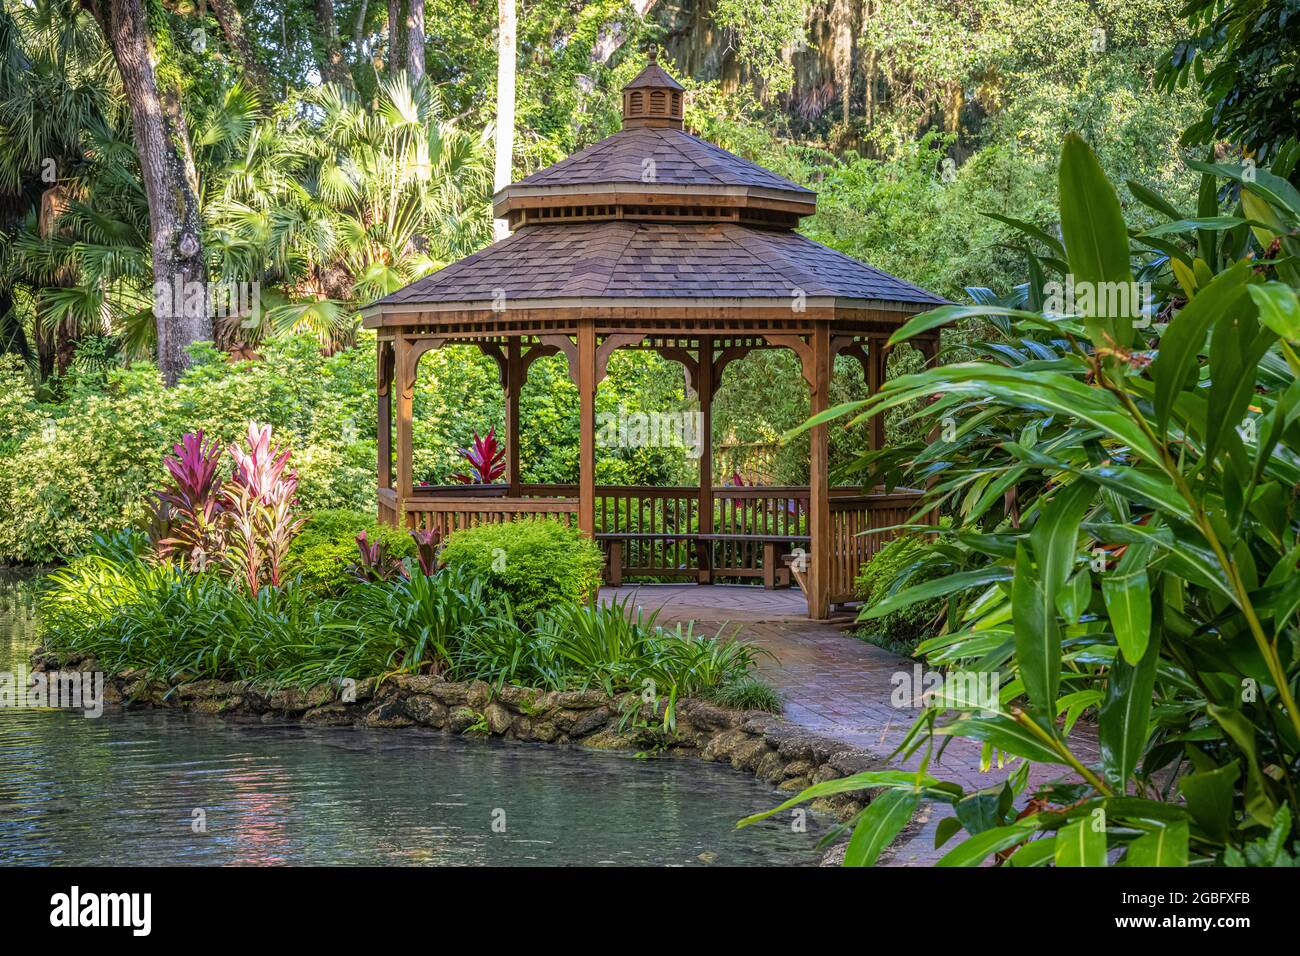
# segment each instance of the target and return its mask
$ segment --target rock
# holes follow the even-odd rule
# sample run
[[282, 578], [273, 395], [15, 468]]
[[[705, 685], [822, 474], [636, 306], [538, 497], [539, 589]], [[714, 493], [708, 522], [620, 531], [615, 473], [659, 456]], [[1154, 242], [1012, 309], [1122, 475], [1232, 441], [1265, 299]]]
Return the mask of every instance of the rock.
[[683, 712], [694, 726], [706, 730], [723, 730], [737, 726], [738, 716], [735, 711], [720, 707], [710, 702], [695, 699], [680, 702], [679, 711]]
[[197, 681], [181, 685], [176, 688], [174, 693], [176, 698], [181, 701], [209, 699], [227, 694], [225, 682], [210, 679]]
[[471, 681], [466, 690], [466, 704], [470, 707], [481, 713], [492, 699], [492, 689], [485, 681]]
[[287, 714], [295, 714], [304, 712], [311, 707], [306, 693], [298, 688], [280, 688], [271, 693], [267, 704], [273, 709]]
[[541, 742], [553, 742], [559, 737], [559, 732], [555, 725], [549, 721], [545, 721], [534, 722], [531, 731], [531, 735], [529, 739]]
[[405, 713], [401, 702], [395, 700], [381, 703], [368, 713], [365, 718], [365, 726], [373, 728], [391, 728], [412, 726], [414, 722]]
[[512, 685], [505, 685], [497, 692], [497, 698], [505, 705], [527, 713], [534, 711], [539, 700], [544, 696], [544, 692], [534, 688], [519, 687]]
[[554, 704], [559, 707], [572, 710], [585, 710], [597, 708], [606, 705], [609, 699], [605, 694], [597, 690], [586, 690], [582, 691], [562, 691], [555, 694]]
[[422, 725], [441, 729], [448, 723], [449, 708], [431, 695], [412, 695], [403, 700], [402, 705], [404, 712], [417, 723]]
[[374, 677], [370, 677], [355, 682], [352, 699], [344, 703], [362, 703], [367, 702], [374, 698], [378, 685], [378, 678]]
[[488, 704], [483, 712], [487, 722], [489, 733], [495, 736], [504, 735], [511, 727], [514, 715], [499, 703], [494, 701]]
[[811, 775], [811, 780], [815, 783], [821, 783], [833, 779], [837, 779], [842, 776], [841, 772], [828, 764], [821, 764], [815, 769]]
[[[809, 760], [816, 764], [820, 764], [828, 760], [832, 749], [832, 744], [822, 738], [804, 734], [796, 734], [785, 739], [780, 743], [779, 748], [781, 755], [790, 759], [798, 759]], [[842, 745], [835, 745], [834, 750], [842, 749]]]
[[526, 716], [518, 716], [514, 718], [507, 734], [520, 741], [529, 741], [533, 740], [532, 723], [532, 719]]
[[703, 759], [717, 761], [729, 759], [738, 748], [752, 740], [744, 732], [738, 729], [732, 729], [721, 732], [708, 741], [701, 754]]
[[606, 728], [581, 740], [579, 745], [585, 748], [600, 750], [636, 750], [636, 740], [628, 735], [619, 733], [615, 728]]
[[751, 735], [766, 737], [770, 735], [776, 736], [781, 739], [792, 736], [790, 725], [778, 717], [762, 712], [750, 712], [741, 723], [741, 728]]
[[811, 761], [805, 760], [793, 760], [786, 764], [784, 768], [784, 776], [788, 778], [795, 777], [805, 777], [812, 773], [816, 766]]
[[306, 693], [306, 702], [309, 709], [321, 707], [336, 700], [341, 687], [333, 681], [312, 686]]
[[455, 733], [464, 733], [479, 722], [479, 714], [467, 706], [456, 706], [451, 709], [448, 718], [448, 728]]
[[573, 737], [581, 737], [586, 736], [604, 727], [608, 722], [611, 716], [607, 707], [600, 707], [586, 711], [575, 719], [567, 732]]
[[302, 720], [306, 723], [327, 726], [340, 726], [349, 725], [354, 722], [354, 714], [346, 705], [335, 703], [315, 708], [304, 713]]
[[431, 694], [437, 685], [446, 683], [444, 679], [439, 676], [425, 675], [399, 674], [389, 679], [401, 691], [412, 694]]
[[839, 752], [830, 758], [829, 764], [845, 776], [849, 776], [869, 770], [879, 769], [883, 762], [875, 754], [862, 750], [853, 749]]
[[807, 776], [798, 776], [785, 779], [777, 785], [777, 789], [784, 792], [800, 792], [812, 784]]
[[467, 702], [467, 684], [455, 682], [444, 682], [430, 687], [429, 693], [445, 705], [449, 707], [464, 706]]
[[744, 771], [754, 771], [763, 757], [772, 751], [762, 738], [749, 738], [746, 742], [736, 747], [731, 754], [731, 765], [734, 769]]
[[784, 778], [785, 760], [775, 751], [770, 750], [760, 758], [755, 770], [755, 776], [759, 779], [769, 783], [775, 783]]

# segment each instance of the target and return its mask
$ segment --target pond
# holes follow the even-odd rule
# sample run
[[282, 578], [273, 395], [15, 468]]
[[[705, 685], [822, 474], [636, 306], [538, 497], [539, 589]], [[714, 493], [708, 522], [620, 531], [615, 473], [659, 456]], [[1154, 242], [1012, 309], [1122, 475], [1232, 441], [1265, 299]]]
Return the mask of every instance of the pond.
[[[418, 730], [390, 731], [244, 723], [159, 711], [114, 711], [89, 719], [80, 712], [0, 708], [0, 865], [334, 864], [407, 865], [807, 865], [818, 862], [818, 825], [812, 817], [802, 833], [787, 818], [736, 831], [735, 820], [782, 799], [775, 789], [722, 765], [681, 758], [652, 759], [498, 740], [464, 739]], [[16, 671], [36, 645], [31, 582], [0, 575], [0, 671]]]

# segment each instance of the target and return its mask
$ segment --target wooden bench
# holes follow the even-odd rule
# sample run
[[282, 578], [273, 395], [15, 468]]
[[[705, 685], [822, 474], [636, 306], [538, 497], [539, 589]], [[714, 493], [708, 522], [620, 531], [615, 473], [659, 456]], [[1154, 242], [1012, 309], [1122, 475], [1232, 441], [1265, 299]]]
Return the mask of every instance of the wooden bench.
[[[797, 546], [809, 547], [811, 539], [807, 535], [725, 534], [701, 534], [693, 532], [607, 532], [595, 534], [595, 539], [607, 544], [608, 560], [606, 580], [610, 586], [622, 585], [623, 545], [627, 541], [662, 542], [688, 542], [695, 545], [723, 542], [761, 544], [763, 548], [763, 579], [765, 588], [787, 587], [790, 583], [790, 572], [787, 551]], [[698, 573], [701, 581], [709, 580], [712, 572], [711, 561], [701, 559]], [[675, 573], [670, 569], [664, 569], [664, 573]]]

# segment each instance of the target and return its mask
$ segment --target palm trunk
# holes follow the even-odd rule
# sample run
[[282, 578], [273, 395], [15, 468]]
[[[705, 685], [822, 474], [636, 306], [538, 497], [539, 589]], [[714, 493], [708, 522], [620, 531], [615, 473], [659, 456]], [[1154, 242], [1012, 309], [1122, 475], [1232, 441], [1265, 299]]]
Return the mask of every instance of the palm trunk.
[[[495, 142], [494, 192], [503, 188], [512, 181], [516, 66], [516, 19], [515, 0], [498, 0], [498, 45], [497, 106]], [[508, 235], [508, 226], [505, 220], [494, 220], [494, 237], [500, 240]]]
[[131, 115], [134, 137], [150, 214], [158, 363], [165, 383], [173, 386], [188, 363], [187, 345], [214, 337], [208, 306], [207, 273], [203, 254], [200, 215], [193, 159], [176, 90], [161, 96], [154, 68], [154, 50], [141, 0], [101, 0], [95, 10], [118, 66]]
[[407, 0], [408, 14], [406, 18], [407, 38], [407, 66], [412, 86], [420, 82], [425, 74], [425, 7], [424, 0]]

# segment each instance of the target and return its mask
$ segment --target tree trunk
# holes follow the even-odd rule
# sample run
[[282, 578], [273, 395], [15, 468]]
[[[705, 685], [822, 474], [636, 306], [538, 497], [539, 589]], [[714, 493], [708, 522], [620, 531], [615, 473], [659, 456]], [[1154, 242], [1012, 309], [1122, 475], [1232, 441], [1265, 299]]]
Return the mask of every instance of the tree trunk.
[[259, 92], [266, 94], [269, 89], [269, 81], [248, 39], [240, 13], [234, 0], [210, 0], [212, 8], [228, 44], [234, 52], [241, 69], [248, 80]]
[[[511, 183], [513, 170], [512, 158], [513, 154], [516, 58], [516, 17], [515, 0], [498, 0], [498, 58], [495, 151], [494, 192]], [[505, 220], [494, 220], [494, 237], [499, 240], [507, 236], [509, 231]]]
[[365, 34], [366, 15], [368, 11], [368, 0], [361, 0], [354, 23], [352, 33], [352, 42], [354, 46], [360, 46]]
[[405, 41], [404, 18], [403, 14], [405, 3], [401, 0], [387, 0], [388, 26], [388, 47], [387, 70], [390, 75], [395, 73], [405, 68], [407, 51]]
[[176, 90], [161, 96], [154, 68], [155, 55], [141, 0], [103, 0], [94, 7], [121, 75], [124, 93], [131, 113], [132, 125], [150, 216], [158, 363], [165, 383], [173, 386], [190, 360], [185, 350], [191, 343], [213, 339], [213, 329], [208, 307], [208, 290], [193, 158]]
[[407, 68], [413, 88], [425, 75], [425, 7], [424, 0], [406, 0], [408, 7], [408, 13], [405, 21], [407, 33]]
[[317, 0], [315, 5], [320, 44], [319, 68], [323, 82], [352, 85], [351, 72], [342, 54], [333, 4], [333, 0]]

